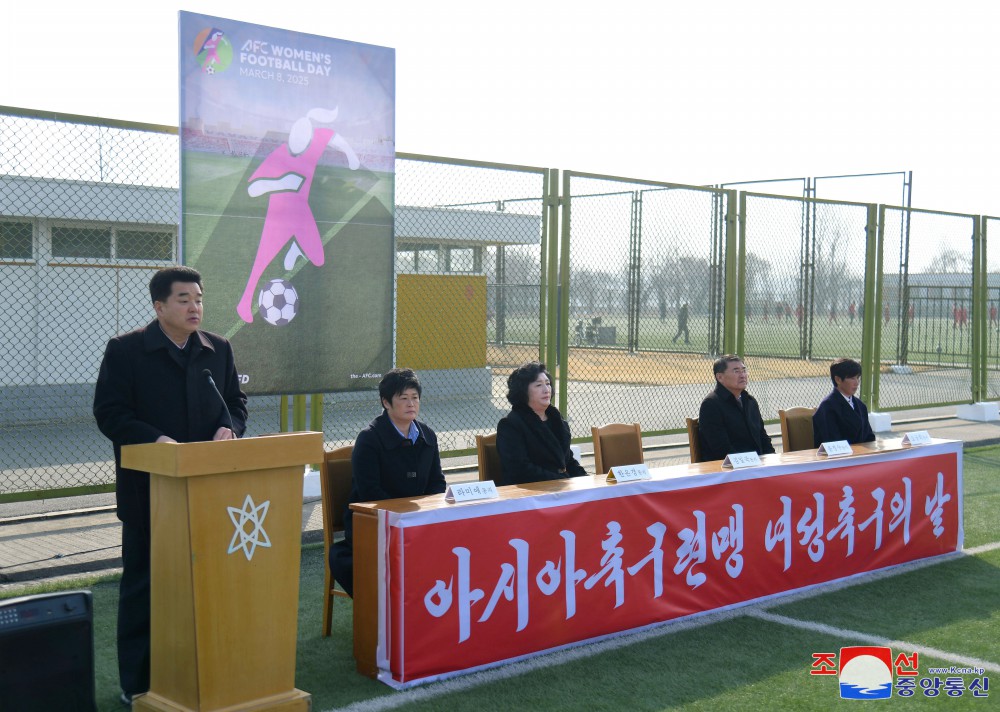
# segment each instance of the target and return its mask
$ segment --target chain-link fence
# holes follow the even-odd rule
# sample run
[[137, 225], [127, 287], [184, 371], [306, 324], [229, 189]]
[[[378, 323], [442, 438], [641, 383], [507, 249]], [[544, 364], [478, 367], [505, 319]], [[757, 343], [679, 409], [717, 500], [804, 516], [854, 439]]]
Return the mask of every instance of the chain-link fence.
[[7, 306], [3, 311], [0, 341], [5, 367], [0, 374], [0, 453], [3, 462], [0, 493], [28, 490], [59, 490], [113, 482], [110, 444], [99, 434], [91, 415], [93, 385], [106, 341], [110, 337], [148, 322], [152, 317], [147, 287], [152, 272], [176, 261], [178, 165], [176, 131], [159, 127], [67, 120], [45, 120], [27, 115], [0, 114], [0, 291]]
[[[0, 338], [7, 366], [0, 376], [0, 497], [35, 491], [53, 495], [111, 486], [114, 476], [110, 443], [98, 432], [91, 413], [94, 384], [105, 344], [112, 336], [147, 324], [154, 318], [147, 291], [150, 277], [158, 269], [178, 262], [178, 144], [176, 129], [73, 117], [51, 119], [14, 112], [0, 116], [0, 179], [3, 201], [0, 211], [0, 288], [7, 301]], [[490, 432], [507, 409], [502, 383], [512, 366], [538, 356], [541, 340], [545, 170], [402, 156], [397, 162], [396, 289], [407, 296], [398, 310], [395, 337], [397, 363], [419, 369], [425, 389], [424, 416], [439, 431], [442, 451], [470, 449], [476, 433]], [[330, 443], [347, 444], [379, 411], [377, 392], [323, 394], [322, 426]], [[249, 436], [279, 430], [282, 417], [278, 396], [258, 396], [250, 398]]]
[[865, 303], [865, 262], [869, 206], [862, 204], [744, 193], [741, 202], [743, 241], [743, 296], [742, 347], [751, 375], [750, 389], [759, 401], [764, 418], [777, 418], [777, 410], [794, 405], [814, 406], [831, 390], [828, 363], [839, 356], [861, 360]]
[[[543, 260], [546, 172], [540, 169], [398, 154], [396, 164], [396, 364], [417, 370], [423, 387], [421, 417], [437, 432], [442, 452], [468, 450], [475, 446], [475, 435], [490, 433], [510, 408], [506, 401], [506, 376], [519, 364], [539, 357], [542, 327]], [[329, 442], [339, 445], [352, 443], [360, 430], [380, 412], [377, 393], [327, 394], [324, 398], [324, 431]]]
[[881, 334], [878, 356], [882, 370], [875, 407], [889, 409], [950, 403], [969, 402], [972, 390], [973, 306], [973, 243], [976, 218], [966, 215], [882, 206], [880, 219], [882, 247], [881, 303], [878, 324]]
[[[507, 412], [506, 377], [515, 366], [546, 354], [576, 439], [603, 422], [640, 422], [647, 433], [679, 430], [712, 386], [711, 360], [724, 351], [745, 352], [752, 371], [751, 386], [769, 419], [781, 408], [818, 402], [829, 388], [826, 366], [831, 359], [878, 347], [873, 407], [896, 408], [970, 401], [977, 363], [984, 395], [1000, 396], [1000, 262], [995, 248], [974, 265], [973, 239], [979, 217], [883, 207], [878, 214], [883, 279], [865, 267], [875, 208], [863, 204], [765, 195], [722, 190], [565, 172], [561, 214], [556, 170], [400, 154], [396, 162], [394, 362], [417, 369], [424, 385], [422, 417], [437, 430], [443, 452], [466, 451]], [[178, 142], [175, 128], [0, 110], [0, 290], [7, 306], [0, 319], [5, 368], [0, 374], [0, 498], [53, 495], [112, 487], [111, 444], [97, 431], [91, 412], [94, 383], [106, 340], [153, 319], [146, 285], [155, 270], [178, 261]], [[329, 444], [347, 444], [380, 411], [376, 392], [326, 393], [315, 399], [314, 423], [323, 428]], [[249, 435], [277, 431], [286, 422], [277, 396], [251, 397]], [[1000, 234], [996, 219], [983, 219], [981, 231]]]
[[660, 183], [632, 181], [566, 172], [564, 184], [570, 219], [562, 228], [569, 241], [568, 323], [564, 332], [568, 345], [563, 382], [573, 437], [588, 437], [591, 427], [610, 422], [639, 422], [647, 433], [681, 428], [685, 416], [695, 414], [712, 381], [710, 357], [721, 351], [725, 287], [725, 249], [731, 192]]

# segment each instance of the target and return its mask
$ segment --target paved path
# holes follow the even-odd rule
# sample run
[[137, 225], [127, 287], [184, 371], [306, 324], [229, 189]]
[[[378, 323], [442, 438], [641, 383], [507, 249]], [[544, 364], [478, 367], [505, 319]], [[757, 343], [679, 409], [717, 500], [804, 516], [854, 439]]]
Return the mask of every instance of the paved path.
[[[39, 489], [52, 489], [114, 483], [110, 443], [101, 434], [92, 420], [83, 421], [15, 427], [0, 427], [0, 494]], [[640, 422], [646, 433], [683, 428], [685, 417], [696, 415], [701, 401], [711, 388], [707, 383], [665, 386], [612, 384], [572, 381], [569, 385], [567, 415], [574, 438], [589, 438], [591, 426], [611, 422]], [[443, 451], [469, 450], [475, 448], [475, 435], [491, 432], [510, 408], [505, 399], [507, 374], [493, 376], [491, 397], [439, 399], [425, 392], [420, 416], [437, 431]], [[882, 374], [883, 407], [902, 407], [918, 403], [937, 403], [957, 400], [956, 395], [968, 391], [969, 375], [967, 371], [943, 370], [904, 375]], [[324, 399], [324, 421], [328, 447], [349, 444], [378, 412], [375, 394], [328, 394]], [[779, 406], [816, 404], [831, 390], [828, 378], [793, 378], [750, 383], [749, 391], [759, 400], [765, 419], [776, 419]], [[275, 398], [252, 399], [248, 436], [277, 432], [279, 425]]]

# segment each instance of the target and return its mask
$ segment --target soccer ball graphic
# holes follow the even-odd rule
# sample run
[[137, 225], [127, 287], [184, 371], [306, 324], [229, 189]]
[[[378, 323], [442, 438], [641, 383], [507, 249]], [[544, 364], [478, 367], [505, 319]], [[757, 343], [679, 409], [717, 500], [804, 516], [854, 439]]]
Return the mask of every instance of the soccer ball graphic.
[[207, 74], [213, 74], [215, 73], [215, 69], [214, 64], [209, 64], [206, 68], [206, 70], [205, 70]]
[[284, 280], [275, 279], [268, 282], [259, 293], [258, 300], [258, 311], [262, 318], [268, 323], [275, 326], [284, 326], [291, 322], [297, 314], [299, 303], [298, 295], [292, 284]]

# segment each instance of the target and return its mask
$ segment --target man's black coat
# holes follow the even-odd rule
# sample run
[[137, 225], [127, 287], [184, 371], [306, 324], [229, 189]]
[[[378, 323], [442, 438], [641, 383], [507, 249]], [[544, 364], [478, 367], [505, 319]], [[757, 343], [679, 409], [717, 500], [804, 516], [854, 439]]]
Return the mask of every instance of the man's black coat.
[[720, 383], [702, 402], [699, 415], [699, 437], [702, 460], [707, 461], [724, 459], [728, 454], [754, 451], [760, 454], [775, 453], [770, 438], [765, 430], [757, 401], [744, 390], [742, 394], [742, 408], [732, 393]]
[[854, 409], [838, 390], [834, 389], [820, 404], [813, 416], [813, 424], [814, 440], [817, 447], [825, 442], [845, 440], [851, 444], [875, 441], [875, 436], [869, 422], [867, 406], [859, 399], [852, 397]]
[[[149, 474], [121, 468], [121, 445], [153, 443], [163, 434], [179, 442], [210, 441], [219, 427], [232, 425], [236, 436], [243, 435], [247, 418], [246, 397], [240, 389], [231, 344], [221, 336], [201, 331], [192, 334], [184, 351], [172, 344], [155, 321], [145, 327], [113, 338], [108, 342], [96, 384], [93, 410], [99, 430], [113, 442], [116, 467], [116, 491], [119, 519], [148, 527], [149, 515]], [[209, 369], [227, 405], [229, 417], [203, 374], [204, 369]]]

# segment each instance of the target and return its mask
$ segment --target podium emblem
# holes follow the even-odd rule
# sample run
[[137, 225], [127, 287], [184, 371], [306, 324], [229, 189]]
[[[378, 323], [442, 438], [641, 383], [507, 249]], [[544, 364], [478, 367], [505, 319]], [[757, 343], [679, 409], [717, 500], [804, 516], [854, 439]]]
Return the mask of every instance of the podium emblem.
[[235, 528], [234, 534], [227, 553], [232, 554], [242, 549], [248, 561], [251, 560], [257, 546], [270, 548], [271, 542], [263, 526], [270, 504], [269, 500], [257, 506], [251, 497], [248, 493], [241, 508], [228, 507], [229, 516]]

